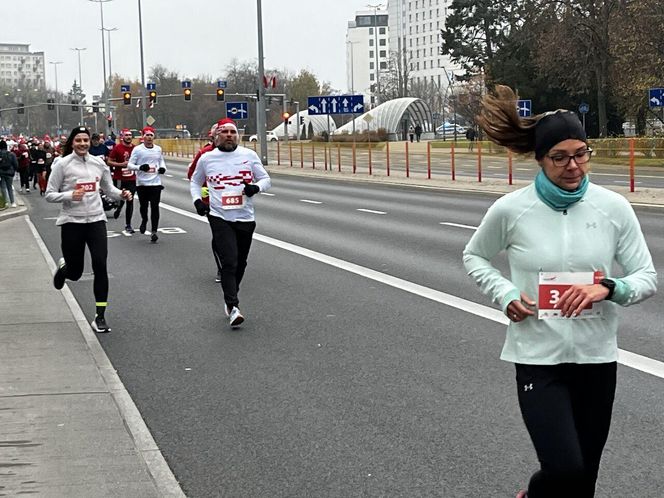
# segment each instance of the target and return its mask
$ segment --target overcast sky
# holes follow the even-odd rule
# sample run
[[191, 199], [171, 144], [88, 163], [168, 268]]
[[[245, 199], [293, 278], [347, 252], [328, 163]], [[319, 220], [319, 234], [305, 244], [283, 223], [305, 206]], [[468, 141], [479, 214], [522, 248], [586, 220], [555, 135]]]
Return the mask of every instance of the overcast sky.
[[[223, 77], [223, 69], [234, 57], [242, 61], [255, 61], [257, 57], [257, 0], [141, 0], [146, 79], [150, 67], [160, 64], [188, 78], [204, 75]], [[262, 0], [264, 53], [266, 68], [288, 69], [296, 73], [301, 69], [309, 69], [322, 81], [329, 81], [333, 88], [346, 92], [345, 67], [345, 38], [347, 22], [353, 19], [356, 11], [366, 10], [367, 0]], [[77, 52], [70, 48], [87, 48], [81, 52], [82, 90], [89, 96], [100, 94], [103, 84], [100, 4], [87, 0], [22, 0], [18, 3], [21, 13], [6, 19], [0, 30], [0, 40], [4, 43], [29, 43], [31, 51], [43, 51], [45, 56], [47, 88], [55, 88], [54, 62], [62, 61], [57, 67], [59, 91], [67, 91], [78, 78]], [[112, 0], [103, 4], [104, 28], [119, 28], [110, 34], [112, 72], [131, 79], [140, 79], [138, 0]]]

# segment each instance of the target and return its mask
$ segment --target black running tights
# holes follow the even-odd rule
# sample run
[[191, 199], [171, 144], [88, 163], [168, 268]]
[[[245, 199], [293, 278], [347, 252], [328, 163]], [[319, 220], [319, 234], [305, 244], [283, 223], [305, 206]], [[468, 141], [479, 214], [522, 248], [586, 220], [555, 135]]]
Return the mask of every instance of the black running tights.
[[254, 230], [256, 226], [256, 222], [229, 222], [215, 216], [208, 216], [209, 221], [213, 236], [213, 241], [221, 267], [221, 283], [225, 303], [230, 307], [237, 306], [239, 302], [238, 294], [240, 283], [243, 277], [247, 264], [247, 260], [251, 245]]
[[94, 274], [93, 288], [96, 303], [107, 302], [108, 294], [107, 253], [107, 237], [105, 220], [91, 223], [68, 223], [61, 225], [61, 247], [66, 266], [65, 277], [70, 280], [77, 281], [81, 277], [84, 267], [85, 246], [87, 245], [91, 256], [92, 270]]
[[139, 206], [142, 224], [147, 224], [148, 214], [148, 205], [150, 208], [151, 233], [156, 233], [158, 228], [160, 215], [159, 208], [162, 186], [137, 186], [137, 191], [139, 198]]
[[616, 384], [616, 362], [599, 364], [516, 365], [516, 376], [519, 404], [525, 424], [535, 448], [541, 468], [531, 477], [528, 489], [528, 498], [593, 498], [601, 456], [609, 431]]

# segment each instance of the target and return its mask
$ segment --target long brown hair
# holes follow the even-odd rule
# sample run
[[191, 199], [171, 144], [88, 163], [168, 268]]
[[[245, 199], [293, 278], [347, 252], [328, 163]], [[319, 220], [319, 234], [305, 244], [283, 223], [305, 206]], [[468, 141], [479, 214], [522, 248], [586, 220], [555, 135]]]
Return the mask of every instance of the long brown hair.
[[535, 151], [535, 125], [545, 114], [529, 117], [519, 117], [517, 106], [518, 97], [512, 89], [504, 85], [497, 85], [493, 94], [488, 94], [483, 97], [481, 110], [476, 119], [478, 124], [492, 141], [517, 153], [525, 154]]

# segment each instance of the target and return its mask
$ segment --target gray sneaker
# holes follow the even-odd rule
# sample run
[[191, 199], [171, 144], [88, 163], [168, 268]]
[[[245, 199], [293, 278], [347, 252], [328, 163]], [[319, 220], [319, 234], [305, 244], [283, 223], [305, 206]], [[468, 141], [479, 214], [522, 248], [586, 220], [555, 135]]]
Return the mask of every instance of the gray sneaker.
[[244, 322], [244, 318], [240, 311], [235, 305], [230, 312], [229, 321], [231, 327], [236, 327], [240, 325], [240, 324]]

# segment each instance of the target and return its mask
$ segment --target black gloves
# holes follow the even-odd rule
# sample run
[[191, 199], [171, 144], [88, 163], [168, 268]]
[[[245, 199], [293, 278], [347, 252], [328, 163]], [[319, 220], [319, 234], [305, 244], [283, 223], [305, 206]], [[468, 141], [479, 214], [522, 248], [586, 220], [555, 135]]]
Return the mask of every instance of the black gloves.
[[260, 191], [260, 189], [257, 185], [253, 184], [246, 184], [244, 188], [244, 193], [249, 197], [251, 197]]
[[197, 199], [194, 203], [197, 213], [201, 216], [206, 216], [209, 212], [209, 206], [204, 203], [201, 199]]
[[139, 168], [140, 170], [144, 172], [148, 172], [150, 167], [149, 166], [148, 164], [142, 164]]
[[166, 170], [164, 167], [160, 167], [159, 169], [158, 167], [158, 173], [160, 174], [164, 174]]

